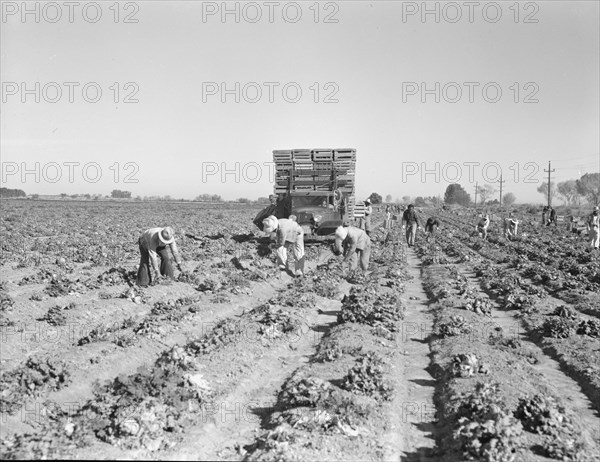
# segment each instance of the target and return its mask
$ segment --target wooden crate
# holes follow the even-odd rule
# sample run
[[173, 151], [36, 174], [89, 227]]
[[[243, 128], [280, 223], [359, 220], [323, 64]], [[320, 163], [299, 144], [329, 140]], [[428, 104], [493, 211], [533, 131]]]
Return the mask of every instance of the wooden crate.
[[355, 169], [355, 165], [356, 165], [354, 161], [346, 160], [337, 160], [339, 161], [334, 161], [333, 168], [337, 170], [345, 170], [354, 171]]
[[352, 149], [338, 149], [334, 150], [334, 160], [348, 160], [355, 161], [356, 159], [356, 150]]
[[297, 161], [297, 160], [306, 161], [312, 161], [312, 155], [310, 150], [293, 150], [292, 153], [292, 160]]
[[333, 163], [330, 161], [327, 162], [323, 161], [317, 161], [313, 164], [315, 170], [326, 171], [330, 172], [333, 168]]
[[361, 203], [355, 203], [353, 209], [353, 217], [356, 218], [363, 218], [365, 215], [365, 205]]
[[333, 158], [333, 151], [330, 149], [314, 149], [312, 152], [312, 157], [313, 161], [320, 162], [330, 162]]
[[306, 162], [299, 162], [295, 161], [294, 164], [294, 169], [297, 170], [313, 170], [313, 165], [312, 161]]
[[276, 165], [276, 170], [278, 171], [282, 171], [291, 170], [293, 166], [293, 164], [291, 163], [281, 163], [277, 162]]
[[291, 162], [292, 160], [292, 151], [290, 150], [274, 150], [273, 152], [273, 156], [274, 162], [284, 161]]

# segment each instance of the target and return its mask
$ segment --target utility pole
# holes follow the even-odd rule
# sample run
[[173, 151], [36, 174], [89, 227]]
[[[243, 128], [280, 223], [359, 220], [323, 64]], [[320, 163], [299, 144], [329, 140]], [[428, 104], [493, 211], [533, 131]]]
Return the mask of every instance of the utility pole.
[[548, 164], [548, 170], [544, 170], [544, 172], [548, 173], [547, 194], [547, 204], [549, 208], [551, 205], [551, 193], [550, 195], [551, 187], [551, 175], [555, 170], [551, 168], [551, 161], [549, 161]]
[[499, 201], [500, 209], [502, 206], [502, 196], [503, 182], [504, 184], [505, 180], [503, 180], [502, 174], [501, 174], [499, 182], [500, 184], [500, 192]]
[[478, 185], [478, 182], [476, 182], [475, 189], [475, 195], [474, 206], [476, 210], [477, 202]]

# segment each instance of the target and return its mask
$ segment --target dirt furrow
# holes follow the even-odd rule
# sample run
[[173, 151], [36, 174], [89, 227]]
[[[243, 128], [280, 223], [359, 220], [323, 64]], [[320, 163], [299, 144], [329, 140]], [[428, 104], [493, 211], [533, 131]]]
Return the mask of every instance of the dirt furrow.
[[265, 350], [260, 356], [243, 359], [251, 361], [251, 373], [240, 380], [235, 382], [229, 391], [222, 394], [207, 407], [202, 424], [192, 429], [188, 429], [185, 439], [174, 450], [160, 456], [168, 459], [199, 460], [237, 460], [244, 455], [244, 446], [250, 444], [260, 429], [263, 421], [274, 409], [278, 392], [286, 379], [296, 370], [308, 362], [325, 331], [335, 322], [340, 301], [322, 299], [315, 307], [304, 315], [305, 325], [294, 342], [280, 344], [273, 348]]
[[433, 454], [435, 446], [435, 407], [433, 399], [435, 388], [435, 380], [428, 371], [430, 365], [428, 336], [433, 327], [433, 318], [427, 307], [427, 296], [422, 285], [420, 261], [410, 248], [407, 253], [407, 271], [414, 278], [407, 282], [401, 299], [406, 308], [406, 316], [402, 324], [400, 345], [401, 361], [394, 366], [393, 381], [397, 392], [388, 413], [390, 427], [383, 439], [385, 450], [383, 461], [413, 461], [417, 462], [436, 460]]

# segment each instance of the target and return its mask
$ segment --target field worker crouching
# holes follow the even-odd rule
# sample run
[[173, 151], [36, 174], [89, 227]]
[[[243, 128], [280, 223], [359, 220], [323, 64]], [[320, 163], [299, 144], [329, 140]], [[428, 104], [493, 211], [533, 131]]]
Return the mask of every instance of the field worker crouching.
[[487, 238], [487, 230], [489, 226], [490, 222], [490, 220], [487, 214], [483, 216], [482, 216], [479, 221], [476, 227], [477, 232], [485, 241]]
[[413, 246], [415, 242], [416, 232], [420, 227], [419, 220], [413, 204], [410, 204], [407, 210], [404, 211], [402, 219], [402, 228], [406, 230], [406, 240], [409, 247]]
[[289, 270], [287, 248], [292, 247], [295, 263], [294, 276], [303, 276], [304, 272], [305, 253], [304, 248], [304, 232], [301, 226], [297, 222], [290, 219], [278, 219], [274, 216], [270, 216], [263, 220], [263, 230], [268, 233], [277, 232], [276, 243], [277, 263], [280, 270]]
[[350, 271], [357, 269], [357, 261], [360, 261], [360, 266], [363, 271], [367, 271], [369, 264], [371, 248], [371, 240], [364, 230], [350, 226], [340, 226], [336, 229], [335, 236], [335, 250], [337, 255], [344, 254], [344, 261], [349, 263]]
[[592, 249], [599, 249], [600, 236], [599, 235], [599, 207], [595, 206], [593, 211], [588, 218], [587, 223], [588, 233], [590, 241], [590, 245]]
[[436, 231], [440, 224], [437, 218], [438, 217], [430, 217], [429, 219], [428, 217], [425, 227], [425, 232], [431, 234], [431, 235], [435, 234]]
[[[169, 227], [164, 228], [152, 228], [145, 231], [140, 237], [138, 241], [141, 257], [138, 271], [137, 280], [138, 285], [144, 287], [153, 282], [157, 281], [161, 276], [174, 277], [174, 272], [172, 264], [171, 253], [180, 272], [181, 270], [181, 259], [175, 242], [173, 229]], [[158, 262], [158, 257], [160, 257], [161, 263], [159, 269]]]

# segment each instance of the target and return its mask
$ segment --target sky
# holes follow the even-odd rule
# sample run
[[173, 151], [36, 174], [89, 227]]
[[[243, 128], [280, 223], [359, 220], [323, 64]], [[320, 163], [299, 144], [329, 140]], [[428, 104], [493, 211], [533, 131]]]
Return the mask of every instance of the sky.
[[40, 194], [109, 194], [114, 189], [131, 191], [134, 196], [166, 195], [191, 199], [201, 194], [220, 194], [224, 199], [254, 198], [272, 193], [272, 150], [298, 148], [357, 148], [356, 197], [376, 192], [386, 197], [443, 195], [448, 183], [459, 183], [472, 194], [477, 183], [498, 186], [501, 172], [503, 193], [512, 192], [519, 202], [544, 202], [544, 197], [536, 191], [551, 160], [552, 180], [559, 182], [600, 171], [599, 32], [599, 1], [481, 2], [351, 1], [329, 2], [211, 2], [189, 1], [85, 2], [3, 2], [0, 40], [2, 92], [0, 146], [3, 186]]

